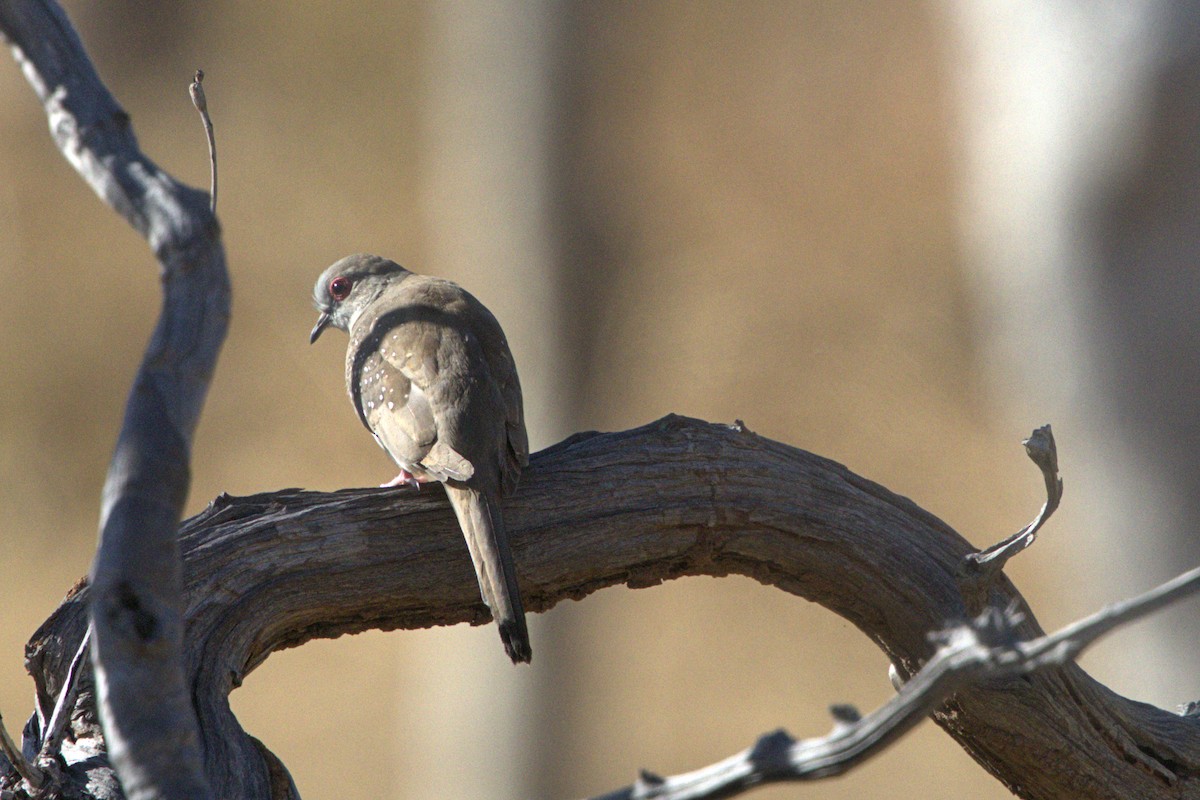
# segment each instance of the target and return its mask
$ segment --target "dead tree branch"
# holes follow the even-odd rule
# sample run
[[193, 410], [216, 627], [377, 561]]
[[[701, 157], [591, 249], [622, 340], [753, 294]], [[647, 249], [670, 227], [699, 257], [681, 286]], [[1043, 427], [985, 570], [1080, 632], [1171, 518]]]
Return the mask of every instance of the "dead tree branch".
[[978, 553], [970, 554], [965, 563], [983, 577], [983, 583], [1002, 569], [1008, 560], [1031, 545], [1036, 539], [1036, 534], [1058, 507], [1062, 499], [1063, 484], [1058, 472], [1056, 445], [1050, 424], [1034, 430], [1023, 443], [1029, 457], [1041, 470], [1046, 485], [1047, 499], [1034, 519], [1021, 530], [1004, 540]]
[[[934, 638], [940, 644], [935, 654], [890, 702], [863, 718], [850, 706], [834, 706], [835, 728], [823, 738], [796, 741], [782, 729], [763, 736], [751, 747], [720, 762], [692, 772], [665, 778], [644, 771], [633, 785], [593, 800], [707, 800], [730, 797], [767, 783], [818, 779], [842, 774], [871, 757], [938, 709], [946, 698], [978, 682], [1027, 674], [1043, 668], [1064, 666], [1102, 636], [1131, 621], [1157, 611], [1170, 602], [1200, 590], [1200, 567], [1137, 597], [1112, 606], [1049, 635], [1028, 642], [1016, 640], [1013, 629], [1021, 622], [1021, 615], [989, 609], [973, 621], [938, 633]], [[1171, 774], [1162, 774], [1164, 781], [1171, 781]]]
[[1048, 424], [1034, 430], [1030, 437], [1023, 441], [1027, 454], [1041, 472], [1045, 483], [1047, 498], [1032, 521], [1013, 535], [981, 551], [968, 554], [962, 563], [960, 585], [970, 613], [979, 615], [986, 606], [992, 586], [1009, 560], [1033, 544], [1040, 529], [1057, 509], [1062, 499], [1063, 483], [1059, 476], [1056, 446], [1051, 428]]
[[217, 225], [204, 193], [179, 184], [141, 153], [126, 114], [100, 80], [64, 12], [53, 0], [3, 0], [0, 4], [0, 30], [44, 107], [55, 143], [85, 181], [147, 240], [162, 268], [163, 308], [127, 402], [124, 420], [102, 494], [100, 545], [92, 568], [91, 653], [98, 702], [109, 754], [127, 796], [134, 798], [208, 798], [196, 723], [182, 673], [182, 581], [176, 534], [188, 488], [191, 441], [229, 319], [229, 285]]
[[[504, 508], [528, 606], [536, 612], [611, 585], [648, 586], [679, 576], [741, 574], [822, 605], [849, 620], [881, 647], [907, 682], [938, 652], [928, 633], [971, 621], [958, 585], [962, 560], [976, 550], [935, 516], [833, 462], [733, 427], [669, 416], [655, 424], [617, 434], [580, 434], [535, 456], [519, 490]], [[218, 796], [253, 798], [295, 796], [285, 769], [261, 744], [244, 733], [229, 708], [228, 694], [274, 650], [372, 628], [391, 629], [486, 621], [471, 569], [444, 498], [436, 493], [366, 489], [324, 494], [289, 490], [244, 498], [221, 497], [180, 529], [187, 597], [187, 674], [202, 730], [209, 780]], [[962, 686], [933, 712], [934, 719], [988, 770], [1023, 798], [1174, 798], [1200, 795], [1200, 721], [1116, 696], [1071, 662], [1025, 675], [1002, 675]], [[28, 663], [42, 693], [54, 694], [71, 657], [61, 643], [76, 641], [85, 626], [83, 588], [62, 606], [30, 642]], [[1015, 587], [1000, 573], [990, 589], [988, 609], [1012, 614], [1011, 642], [1036, 642], [1043, 634]], [[89, 742], [96, 736], [83, 716], [76, 716], [74, 734]]]
[[[205, 194], [176, 183], [140, 153], [125, 113], [102, 86], [62, 10], [48, 0], [0, 0], [0, 28], [45, 107], [53, 136], [67, 158], [97, 193], [147, 239], [163, 268], [164, 309], [134, 386], [103, 497], [102, 540], [90, 586], [80, 585], [35, 635], [26, 652], [38, 702], [20, 750], [5, 740], [0, 757], [0, 795], [121, 798], [110, 763], [130, 796], [282, 798], [298, 796], [285, 768], [261, 743], [244, 733], [228, 706], [228, 694], [274, 650], [352, 632], [487, 621], [468, 558], [442, 494], [363, 490], [323, 494], [289, 490], [246, 498], [222, 497], [175, 532], [187, 488], [190, 442], [228, 319], [228, 285], [216, 222]], [[741, 574], [823, 605], [853, 623], [883, 649], [906, 684], [893, 704], [905, 713], [840, 714], [832, 736], [801, 743], [773, 733], [739, 759], [760, 765], [759, 780], [803, 750], [829, 760], [872, 747], [929, 712], [976, 760], [1022, 798], [1171, 798], [1200, 796], [1200, 721], [1120, 698], [1069, 661], [1088, 638], [1193, 588], [1188, 575], [1140, 600], [1046, 638], [1019, 594], [1001, 571], [994, 571], [964, 600], [962, 565], [975, 549], [936, 517], [839, 465], [745, 431], [672, 416], [652, 425], [623, 433], [579, 435], [534, 457], [521, 489], [504, 510], [528, 608], [534, 612], [618, 583], [637, 589], [679, 576]], [[1062, 490], [1047, 477], [1048, 503], [1034, 523], [1000, 550], [1006, 557], [1029, 543]], [[88, 627], [91, 607], [94, 632], [91, 663], [75, 658]], [[977, 603], [1003, 627], [971, 622]], [[938, 647], [928, 631], [954, 630]], [[841, 768], [831, 760], [819, 763], [812, 774]], [[961, 661], [996, 666], [952, 668]], [[668, 784], [647, 774], [640, 784]]]

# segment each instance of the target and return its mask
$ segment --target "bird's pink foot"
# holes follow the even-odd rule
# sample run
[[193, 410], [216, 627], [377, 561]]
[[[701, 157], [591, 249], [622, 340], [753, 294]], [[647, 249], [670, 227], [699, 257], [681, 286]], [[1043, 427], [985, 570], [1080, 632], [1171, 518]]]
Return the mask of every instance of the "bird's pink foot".
[[400, 486], [409, 486], [419, 491], [421, 482], [416, 476], [406, 470], [401, 469], [398, 475], [390, 481], [380, 485], [380, 488], [390, 488]]

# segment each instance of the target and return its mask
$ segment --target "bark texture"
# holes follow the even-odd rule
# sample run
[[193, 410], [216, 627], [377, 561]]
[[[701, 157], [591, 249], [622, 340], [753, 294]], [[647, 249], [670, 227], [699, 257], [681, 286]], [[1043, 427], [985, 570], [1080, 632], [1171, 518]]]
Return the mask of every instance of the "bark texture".
[[[127, 795], [138, 800], [211, 797], [204, 779], [198, 731], [182, 673], [182, 585], [176, 533], [189, 487], [191, 441], [228, 324], [230, 291], [219, 229], [205, 193], [180, 184], [141, 153], [128, 116], [103, 85], [62, 8], [47, 0], [0, 1], [0, 29], [45, 109], [54, 141], [82, 178], [149, 243], [161, 267], [163, 306], [126, 404], [123, 423], [104, 487], [100, 516], [101, 540], [93, 565], [91, 654], [96, 695], [111, 758]], [[39, 704], [36, 739], [44, 732], [53, 706]]]
[[[962, 558], [975, 549], [933, 514], [830, 461], [730, 426], [671, 416], [644, 427], [619, 433], [580, 434], [534, 456], [520, 488], [504, 508], [527, 608], [534, 612], [618, 583], [638, 589], [680, 576], [741, 574], [820, 604], [855, 624], [887, 653], [902, 675], [912, 674], [934, 651], [927, 634], [968, 616], [958, 585]], [[290, 490], [241, 498], [222, 496], [181, 528], [187, 603], [187, 672], [202, 731], [208, 778], [218, 796], [257, 798], [294, 796], [282, 765], [242, 731], [229, 708], [227, 694], [274, 650], [372, 628], [399, 629], [489, 620], [453, 517], [441, 492], [359, 489], [327, 494]], [[951, 697], [934, 717], [983, 767], [1024, 798], [1172, 798], [1200, 796], [1195, 772], [1200, 761], [1200, 730], [1195, 719], [1121, 698], [1073, 665], [970, 687]], [[64, 672], [82, 627], [87, 589], [80, 587], [30, 643], [30, 665], [43, 688]], [[989, 604], [1000, 609], [1015, 603], [1027, 616], [1017, 632], [1024, 638], [1042, 633], [1018, 592], [1002, 575], [990, 593]], [[82, 711], [77, 735], [95, 738]]]

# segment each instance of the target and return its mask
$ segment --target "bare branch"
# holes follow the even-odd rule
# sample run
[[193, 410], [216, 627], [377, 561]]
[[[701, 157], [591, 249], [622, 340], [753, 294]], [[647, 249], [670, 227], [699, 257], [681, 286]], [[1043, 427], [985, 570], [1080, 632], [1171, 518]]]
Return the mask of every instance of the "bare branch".
[[69, 717], [77, 696], [82, 666], [90, 647], [91, 631], [90, 626], [85, 633], [68, 668], [63, 687], [60, 691], [46, 728], [45, 736], [39, 752], [38, 762], [53, 759], [59, 751], [67, 728]]
[[1062, 663], [1077, 656], [1083, 649], [1105, 634], [1118, 627], [1143, 617], [1195, 592], [1200, 589], [1200, 568], [1195, 568], [1139, 596], [1108, 606], [1096, 613], [1063, 628], [1055, 634], [1021, 645], [1024, 658], [1032, 660], [1044, 659], [1051, 663]]
[[218, 178], [215, 141], [213, 126], [207, 108], [206, 98], [202, 84], [205, 75], [202, 70], [196, 70], [193, 81], [190, 86], [189, 91], [193, 104], [199, 113], [204, 127], [209, 150], [210, 160], [210, 211], [215, 214], [217, 199], [217, 182]]
[[1000, 571], [1008, 560], [1032, 544], [1036, 539], [1037, 532], [1058, 507], [1061, 501], [1063, 486], [1062, 480], [1058, 476], [1057, 451], [1050, 424], [1034, 430], [1029, 438], [1022, 442], [1029, 457], [1041, 470], [1046, 486], [1047, 498], [1035, 518], [1021, 530], [1004, 540], [978, 553], [972, 553], [967, 558], [968, 562], [976, 565], [986, 572]]
[[961, 585], [972, 613], [979, 613], [984, 606], [986, 593], [1009, 559], [1033, 544], [1038, 531], [1060, 505], [1064, 485], [1058, 474], [1057, 452], [1051, 426], [1048, 424], [1034, 430], [1030, 436], [1022, 442], [1030, 459], [1037, 465], [1044, 478], [1047, 498], [1034, 519], [1017, 533], [982, 551], [970, 553], [964, 558]]
[[989, 609], [971, 623], [943, 631], [935, 637], [941, 644], [931, 660], [882, 707], [862, 718], [849, 706], [834, 706], [835, 729], [823, 738], [795, 741], [782, 729], [762, 736], [754, 746], [706, 768], [665, 778], [643, 770], [635, 784], [592, 800], [710, 800], [731, 797], [766, 783], [820, 779], [843, 774], [885, 748], [937, 709], [949, 696], [972, 684], [1064, 665], [1106, 633], [1200, 589], [1200, 567], [1139, 596], [1115, 605], [1051, 634], [1026, 642], [1012, 642], [1015, 627], [1022, 621], [1022, 614]]
[[189, 482], [189, 455], [191, 440], [228, 322], [229, 286], [216, 222], [201, 193], [178, 183], [141, 153], [126, 115], [100, 80], [64, 12], [53, 0], [3, 0], [0, 4], [0, 30], [44, 106], [54, 140], [67, 159], [100, 197], [146, 238], [162, 266], [164, 299], [161, 315], [132, 388], [102, 497], [100, 546], [92, 570], [92, 654], [100, 713], [110, 756], [129, 798], [211, 797], [204, 778], [198, 728], [183, 678], [181, 574], [176, 533]]
[[[970, 619], [958, 587], [958, 571], [972, 546], [930, 513], [827, 460], [734, 428], [672, 416], [639, 429], [611, 434], [581, 434], [534, 456], [519, 490], [503, 508], [528, 610], [532, 613], [617, 583], [640, 588], [685, 575], [742, 575], [821, 604], [854, 624], [881, 647], [909, 683], [938, 650], [927, 632]], [[228, 694], [274, 650], [372, 628], [391, 629], [488, 621], [454, 517], [439, 493], [412, 494], [365, 489], [323, 494], [290, 490], [244, 498], [221, 497], [180, 529], [186, 579], [189, 687], [201, 722], [210, 780], [219, 796], [246, 798], [293, 797], [282, 764], [241, 729], [229, 708]], [[970, 682], [935, 707], [933, 718], [990, 772], [1023, 798], [1176, 798], [1200, 793], [1200, 721], [1120, 698], [1069, 663], [1028, 674]], [[58, 644], [82, 636], [86, 588], [66, 602], [29, 645], [27, 659], [39, 685], [60, 683], [70, 657]], [[992, 588], [990, 609], [1013, 609], [1008, 632], [987, 641], [992, 649], [1044, 636], [1016, 589], [1001, 572]], [[82, 723], [73, 730], [76, 738], [90, 735]], [[104, 758], [91, 751], [87, 770]]]

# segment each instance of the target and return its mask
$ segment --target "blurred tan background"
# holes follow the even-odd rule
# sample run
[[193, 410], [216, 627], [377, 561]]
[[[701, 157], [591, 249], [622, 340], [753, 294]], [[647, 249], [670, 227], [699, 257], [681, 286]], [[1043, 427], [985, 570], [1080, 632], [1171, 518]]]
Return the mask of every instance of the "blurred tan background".
[[[1169, 3], [1116, 11], [1080, 3], [360, 3], [121, 2], [65, 4], [102, 75], [131, 116], [146, 153], [179, 178], [203, 187], [209, 178], [202, 132], [186, 93], [193, 68], [203, 67], [220, 153], [220, 210], [235, 292], [233, 323], [197, 438], [191, 512], [219, 493], [377, 485], [393, 468], [353, 415], [342, 386], [343, 340], [308, 345], [311, 282], [323, 267], [351, 251], [372, 251], [466, 284], [504, 323], [521, 369], [534, 448], [581, 429], [626, 429], [674, 411], [720, 422], [741, 418], [757, 432], [830, 457], [914, 500], [983, 546], [1023, 525], [1041, 503], [1041, 481], [1018, 443], [1036, 424], [1054, 422], [1067, 488], [1065, 505], [1036, 548], [1009, 569], [1049, 628], [1200, 562], [1194, 535], [1195, 301], [1198, 50]], [[363, 635], [275, 654], [232, 698], [242, 724], [284, 759], [306, 797], [574, 797], [616, 789], [643, 767], [667, 774], [710, 764], [782, 725], [799, 737], [825, 734], [830, 702], [873, 708], [891, 695], [884, 657], [852, 627], [821, 609], [742, 579], [691, 579], [648, 590], [611, 589], [534, 619], [535, 665], [513, 670], [490, 627]], [[127, 388], [159, 306], [155, 266], [143, 242], [91, 194], [50, 143], [43, 113], [14, 65], [0, 66], [0, 306], [6, 325], [0, 379], [0, 710], [15, 733], [32, 708], [21, 646], [90, 563], [100, 488]], [[1004, 797], [1008, 794], [930, 722], [867, 766], [835, 782], [761, 789], [755, 797]], [[1168, 706], [1200, 695], [1190, 664], [1194, 603], [1105, 642], [1083, 664], [1118, 691]]]

